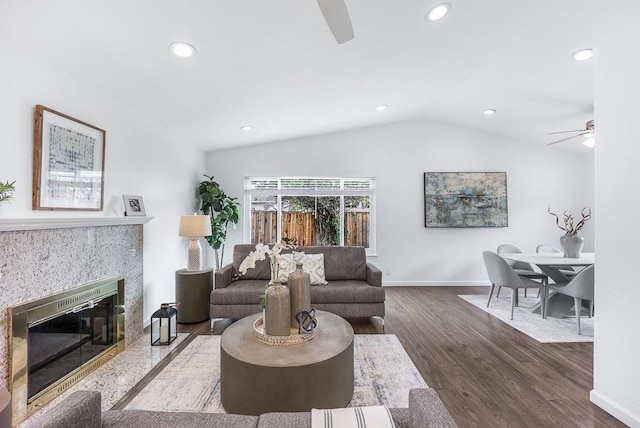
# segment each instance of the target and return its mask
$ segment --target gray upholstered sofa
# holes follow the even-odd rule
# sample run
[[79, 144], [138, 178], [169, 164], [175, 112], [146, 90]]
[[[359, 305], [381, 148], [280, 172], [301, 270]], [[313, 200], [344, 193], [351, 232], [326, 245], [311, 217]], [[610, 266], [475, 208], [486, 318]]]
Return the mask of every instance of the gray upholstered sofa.
[[[316, 309], [331, 312], [343, 317], [378, 317], [383, 320], [385, 313], [385, 292], [382, 286], [382, 272], [372, 264], [367, 262], [365, 249], [361, 247], [314, 246], [312, 247], [298, 247], [294, 250], [310, 254], [324, 253], [325, 277], [329, 284], [324, 285], [312, 285], [311, 290], [312, 306]], [[269, 259], [257, 262], [255, 268], [248, 270], [246, 274], [234, 280], [241, 263], [256, 246], [252, 244], [242, 244], [234, 246], [233, 262], [215, 273], [215, 286], [210, 297], [210, 314], [212, 319], [223, 318], [232, 318], [237, 319], [260, 312], [259, 295], [270, 278], [270, 270]]]
[[[247, 427], [266, 428], [311, 428], [311, 413], [267, 413], [260, 416], [250, 416], [213, 413], [161, 412], [134, 410], [112, 410], [101, 413], [101, 397], [98, 391], [80, 391], [72, 394], [55, 407], [34, 417], [20, 427], [25, 428], [108, 428], [112, 427], [153, 428], [195, 427], [200, 428], [243, 428]], [[409, 397], [409, 408], [392, 408], [390, 411], [397, 428], [424, 428], [435, 427], [444, 428], [457, 426], [434, 389], [411, 389]]]

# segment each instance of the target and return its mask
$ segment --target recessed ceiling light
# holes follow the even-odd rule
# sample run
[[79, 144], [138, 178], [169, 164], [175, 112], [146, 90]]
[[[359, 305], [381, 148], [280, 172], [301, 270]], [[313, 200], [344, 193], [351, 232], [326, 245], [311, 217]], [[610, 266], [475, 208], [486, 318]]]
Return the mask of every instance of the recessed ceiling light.
[[253, 130], [254, 129], [250, 126], [243, 126], [239, 129], [241, 129], [241, 131], [248, 132]]
[[494, 109], [485, 109], [481, 112], [485, 115], [492, 115], [496, 114], [497, 111]]
[[384, 104], [383, 104], [381, 105], [380, 105], [376, 107], [376, 111], [380, 112], [384, 111], [388, 109], [388, 105]]
[[583, 141], [582, 144], [587, 147], [592, 148], [596, 147], [595, 146], [595, 138], [596, 137], [592, 136]]
[[195, 47], [185, 42], [174, 42], [169, 45], [169, 50], [177, 56], [185, 58], [195, 55], [196, 51]]
[[425, 16], [425, 20], [430, 21], [436, 21], [441, 19], [450, 11], [451, 7], [450, 3], [442, 3], [435, 6], [428, 11]]
[[572, 59], [576, 61], [585, 61], [591, 59], [593, 55], [593, 51], [589, 48], [590, 49], [583, 49], [576, 52], [572, 55]]

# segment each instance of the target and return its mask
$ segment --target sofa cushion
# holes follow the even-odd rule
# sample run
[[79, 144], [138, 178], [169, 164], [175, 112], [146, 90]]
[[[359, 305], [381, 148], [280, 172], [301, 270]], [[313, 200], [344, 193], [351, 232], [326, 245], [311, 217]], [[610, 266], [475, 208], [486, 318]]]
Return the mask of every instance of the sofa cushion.
[[410, 417], [410, 410], [406, 408], [390, 408], [389, 410], [392, 416], [396, 428], [411, 428], [410, 422], [411, 418]]
[[295, 250], [311, 254], [324, 253], [325, 274], [326, 281], [341, 280], [366, 280], [366, 253], [364, 247], [324, 246], [314, 246], [310, 247], [300, 247]]
[[268, 280], [262, 279], [241, 279], [234, 282], [229, 286], [221, 289], [216, 289], [212, 290], [210, 302], [216, 305], [258, 304], [266, 286], [267, 286]]
[[311, 413], [307, 412], [294, 412], [290, 413], [278, 412], [266, 413], [261, 415], [258, 424], [258, 428], [306, 428], [311, 427]]
[[21, 426], [27, 428], [101, 428], [101, 393], [98, 391], [76, 391], [65, 398], [56, 406], [29, 419]]
[[352, 281], [331, 281], [326, 285], [320, 285], [311, 287], [311, 299], [312, 303], [382, 303], [385, 301], [385, 292], [383, 288], [371, 286], [365, 281], [350, 280]]
[[[324, 254], [325, 275], [326, 281], [339, 280], [347, 280], [351, 279], [366, 280], [366, 253], [364, 247], [326, 246], [307, 246], [303, 247], [298, 247], [294, 250], [308, 254]], [[241, 276], [241, 279], [270, 279], [270, 263], [268, 257], [263, 260], [257, 262], [255, 268], [249, 269], [245, 274]], [[241, 263], [248, 256], [251, 251], [255, 250], [255, 244], [239, 244], [234, 246], [233, 266], [235, 271], [238, 272]], [[283, 254], [291, 252], [290, 248], [289, 250], [283, 250]]]
[[[260, 279], [269, 280], [271, 276], [270, 263], [269, 257], [265, 257], [265, 260], [257, 261], [255, 267], [247, 270], [246, 274], [242, 275], [240, 279], [247, 279], [251, 280]], [[235, 272], [239, 272], [239, 268], [242, 262], [249, 254], [251, 252], [255, 250], [255, 244], [239, 244], [234, 246], [233, 265]]]
[[107, 428], [111, 427], [160, 428], [191, 427], [224, 428], [244, 428], [257, 427], [259, 418], [255, 416], [236, 415], [232, 414], [208, 413], [170, 412], [144, 411], [136, 410], [118, 410], [102, 412], [102, 427]]

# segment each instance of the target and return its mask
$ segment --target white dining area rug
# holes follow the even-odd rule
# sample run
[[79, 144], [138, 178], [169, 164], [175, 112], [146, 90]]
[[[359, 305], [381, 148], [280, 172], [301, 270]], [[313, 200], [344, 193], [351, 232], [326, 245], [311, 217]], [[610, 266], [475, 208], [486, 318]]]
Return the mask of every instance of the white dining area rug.
[[594, 336], [594, 318], [581, 317], [581, 335], [577, 334], [576, 320], [574, 315], [567, 316], [561, 319], [549, 317], [543, 320], [540, 315], [532, 312], [533, 307], [539, 303], [539, 299], [535, 297], [535, 290], [532, 298], [519, 295], [519, 306], [515, 308], [513, 320], [510, 320], [511, 304], [511, 290], [503, 289], [500, 297], [496, 298], [494, 293], [489, 308], [487, 308], [488, 295], [461, 295], [457, 296], [488, 313], [536, 340], [542, 343], [587, 342], [593, 342]]
[[[150, 382], [147, 386], [126, 405], [126, 409], [170, 411], [225, 413], [220, 401], [220, 336], [201, 335], [197, 337]], [[354, 335], [354, 391], [350, 406], [369, 406], [408, 407], [409, 389], [428, 387], [398, 339], [395, 335]]]

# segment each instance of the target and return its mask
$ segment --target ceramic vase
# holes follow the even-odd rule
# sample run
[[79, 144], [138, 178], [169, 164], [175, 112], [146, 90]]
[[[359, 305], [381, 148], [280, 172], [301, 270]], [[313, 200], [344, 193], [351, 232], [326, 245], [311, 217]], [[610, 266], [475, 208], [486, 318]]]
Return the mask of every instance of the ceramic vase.
[[310, 275], [302, 270], [302, 263], [296, 263], [296, 270], [289, 275], [290, 303], [291, 314], [290, 317], [290, 322], [291, 328], [298, 329], [299, 327], [299, 323], [296, 316], [300, 311], [310, 311], [311, 307], [310, 284]]
[[290, 333], [290, 292], [288, 287], [277, 283], [275, 285], [267, 287], [265, 291], [265, 304], [264, 326], [266, 335], [279, 336], [288, 336]]
[[582, 249], [584, 245], [584, 238], [578, 235], [573, 236], [564, 235], [560, 237], [560, 243], [564, 251], [564, 258], [579, 258]]

